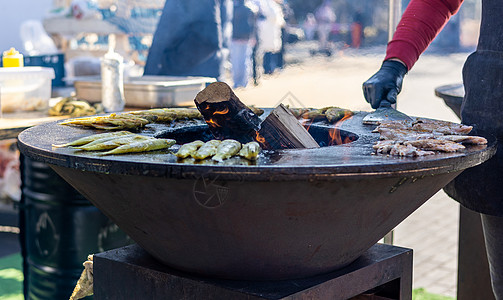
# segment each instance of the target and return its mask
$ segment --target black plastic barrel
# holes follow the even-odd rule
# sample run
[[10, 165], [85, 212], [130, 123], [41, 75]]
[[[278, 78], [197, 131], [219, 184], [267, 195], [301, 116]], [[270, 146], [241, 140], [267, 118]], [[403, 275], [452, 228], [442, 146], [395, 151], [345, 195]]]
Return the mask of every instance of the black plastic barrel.
[[82, 263], [86, 260], [88, 255], [128, 245], [132, 242], [120, 229], [79, 193], [59, 176], [46, 164], [31, 160], [25, 156], [21, 156], [22, 195], [20, 212], [21, 244], [23, 260], [24, 288], [25, 299], [49, 299], [53, 300], [69, 298], [83, 269]]

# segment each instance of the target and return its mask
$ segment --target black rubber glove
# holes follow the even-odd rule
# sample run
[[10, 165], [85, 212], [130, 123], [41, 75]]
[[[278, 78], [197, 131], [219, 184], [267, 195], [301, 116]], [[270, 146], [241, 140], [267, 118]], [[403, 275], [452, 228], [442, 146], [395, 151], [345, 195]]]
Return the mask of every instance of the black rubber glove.
[[388, 104], [383, 101], [382, 106], [390, 106], [390, 104], [396, 103], [397, 96], [401, 91], [403, 78], [408, 71], [406, 66], [398, 61], [388, 60], [384, 61], [379, 71], [363, 83], [363, 90], [366, 101], [371, 104], [372, 108], [376, 109], [380, 107], [382, 100], [387, 100]]

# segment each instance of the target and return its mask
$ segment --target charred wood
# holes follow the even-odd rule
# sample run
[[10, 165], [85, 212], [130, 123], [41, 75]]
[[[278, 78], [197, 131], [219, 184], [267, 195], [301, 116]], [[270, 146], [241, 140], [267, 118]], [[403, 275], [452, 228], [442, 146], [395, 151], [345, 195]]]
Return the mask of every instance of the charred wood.
[[216, 82], [211, 84], [202, 91], [198, 93], [194, 101], [198, 109], [203, 116], [211, 131], [216, 139], [235, 139], [242, 143], [246, 143], [254, 140], [255, 134], [260, 128], [261, 119], [249, 108], [243, 103], [238, 98], [227, 84], [222, 82]]

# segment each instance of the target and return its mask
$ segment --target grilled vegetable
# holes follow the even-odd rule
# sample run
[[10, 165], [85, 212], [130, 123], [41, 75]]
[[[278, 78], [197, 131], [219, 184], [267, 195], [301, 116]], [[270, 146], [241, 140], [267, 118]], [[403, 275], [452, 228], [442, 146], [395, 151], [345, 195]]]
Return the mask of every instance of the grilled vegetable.
[[75, 146], [79, 146], [84, 145], [97, 140], [100, 139], [110, 137], [118, 137], [126, 135], [132, 134], [131, 132], [127, 131], [117, 131], [119, 132], [114, 132], [99, 134], [92, 135], [82, 138], [76, 140], [65, 144], [59, 145], [51, 145], [54, 147], [58, 148], [62, 147]]
[[221, 141], [219, 140], [210, 140], [200, 147], [195, 153], [192, 157], [198, 160], [202, 160], [212, 156], [216, 154], [218, 146], [220, 145]]
[[250, 142], [243, 145], [241, 150], [238, 152], [239, 156], [243, 157], [249, 160], [256, 160], [261, 150], [261, 149], [260, 145], [256, 142]]
[[175, 154], [178, 158], [183, 159], [194, 155], [197, 150], [205, 143], [199, 140], [195, 141], [182, 145], [176, 154]]
[[128, 144], [120, 146], [112, 150], [102, 153], [102, 155], [122, 154], [127, 153], [133, 153], [158, 150], [169, 148], [177, 142], [172, 139], [157, 139], [153, 138]]
[[345, 116], [348, 115], [352, 116], [354, 113], [350, 110], [345, 109], [333, 106], [329, 106], [331, 107], [326, 107], [318, 109], [312, 108], [289, 108], [290, 112], [297, 118], [308, 119], [312, 121], [319, 121], [326, 120], [331, 123], [334, 123], [340, 120]]
[[333, 123], [337, 122], [346, 116], [352, 116], [354, 113], [350, 110], [340, 108], [336, 107], [329, 107], [325, 112], [325, 116], [328, 122]]
[[327, 108], [323, 108], [319, 109], [310, 109], [306, 112], [301, 115], [301, 117], [305, 119], [309, 119], [313, 121], [317, 121], [326, 119], [325, 114], [325, 110], [326, 112]]
[[290, 111], [296, 118], [300, 118], [303, 114], [309, 111], [309, 109], [305, 108], [291, 108], [288, 106], [287, 106]]
[[252, 112], [259, 116], [261, 116], [264, 112], [264, 110], [260, 108], [255, 107], [254, 105], [249, 105], [251, 106], [248, 106]]
[[217, 150], [216, 154], [214, 155], [212, 159], [216, 161], [220, 162], [235, 155], [240, 151], [242, 147], [241, 143], [235, 140], [229, 139], [222, 141], [218, 147]]

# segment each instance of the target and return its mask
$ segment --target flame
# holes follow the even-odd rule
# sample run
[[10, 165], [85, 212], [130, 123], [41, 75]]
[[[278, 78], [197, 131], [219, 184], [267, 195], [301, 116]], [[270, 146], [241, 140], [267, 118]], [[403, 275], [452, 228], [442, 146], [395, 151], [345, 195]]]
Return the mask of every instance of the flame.
[[329, 145], [339, 145], [351, 142], [354, 140], [349, 136], [344, 139], [344, 142], [342, 139], [339, 128], [340, 128], [344, 121], [345, 121], [352, 117], [352, 114], [346, 112], [344, 116], [341, 120], [337, 121], [333, 129], [332, 128], [329, 132], [330, 141], [329, 139]]
[[344, 140], [343, 142], [344, 144], [349, 143], [355, 141], [355, 138], [352, 136], [347, 136]]
[[312, 119], [308, 121], [308, 119], [304, 119], [303, 121], [302, 119], [302, 123], [304, 127], [305, 127], [308, 132], [311, 126], [314, 122], [314, 120]]
[[342, 144], [342, 142], [340, 134], [340, 130], [338, 128], [334, 128], [329, 131], [329, 146]]
[[228, 113], [230, 111], [228, 110], [230, 109], [226, 108], [225, 109], [220, 111], [216, 111], [213, 113], [214, 115], [221, 114], [223, 115]]
[[264, 137], [260, 135], [258, 131], [256, 131], [256, 135], [255, 140], [259, 143], [263, 145], [264, 145], [266, 141]]
[[207, 120], [206, 119], [206, 123], [211, 127], [221, 127], [221, 125], [220, 125], [212, 119], [211, 118]]

